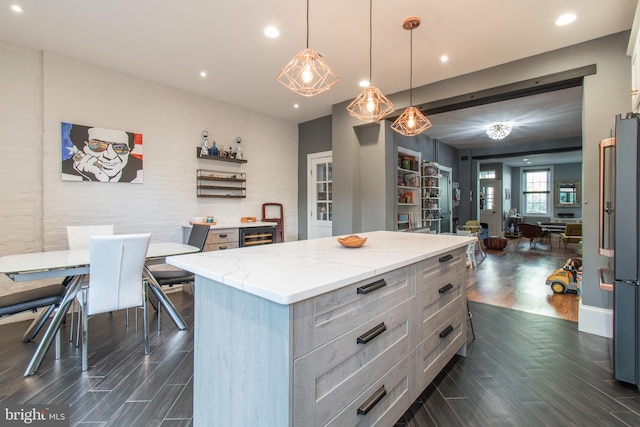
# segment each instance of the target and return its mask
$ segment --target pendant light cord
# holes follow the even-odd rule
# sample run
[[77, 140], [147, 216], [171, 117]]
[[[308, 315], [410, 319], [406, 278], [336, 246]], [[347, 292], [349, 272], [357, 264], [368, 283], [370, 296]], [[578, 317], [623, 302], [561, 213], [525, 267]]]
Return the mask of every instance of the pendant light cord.
[[411, 28], [410, 33], [410, 107], [414, 106], [413, 105], [412, 98], [412, 88], [413, 68], [413, 56], [412, 54], [413, 50], [412, 43], [413, 37], [412, 39], [413, 28]]
[[307, 4], [306, 23], [306, 47], [308, 50], [309, 46], [309, 0], [307, 0]]
[[370, 38], [369, 43], [370, 41], [369, 69], [369, 79], [370, 87], [372, 84], [372, 0], [370, 0], [370, 18], [369, 22]]

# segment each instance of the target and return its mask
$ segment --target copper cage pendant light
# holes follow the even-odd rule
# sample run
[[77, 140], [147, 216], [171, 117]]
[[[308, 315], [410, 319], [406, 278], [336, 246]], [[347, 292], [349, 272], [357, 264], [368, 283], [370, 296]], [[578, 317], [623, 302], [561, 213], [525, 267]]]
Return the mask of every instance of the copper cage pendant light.
[[407, 17], [402, 24], [403, 28], [410, 31], [410, 105], [394, 122], [391, 126], [393, 130], [405, 136], [415, 136], [432, 126], [431, 123], [425, 115], [417, 108], [413, 106], [412, 95], [412, 77], [413, 73], [412, 46], [412, 31], [420, 25], [420, 18], [416, 17]]
[[319, 94], [329, 89], [339, 81], [338, 77], [322, 58], [318, 52], [309, 48], [309, 0], [307, 0], [307, 10], [306, 49], [301, 50], [280, 72], [276, 79], [287, 88], [301, 95], [309, 97]]
[[382, 94], [380, 90], [372, 84], [372, 0], [370, 0], [370, 7], [369, 28], [370, 32], [369, 45], [369, 86], [364, 89], [352, 102], [347, 108], [349, 114], [365, 122], [372, 122], [379, 121], [392, 112], [395, 108], [392, 102]]

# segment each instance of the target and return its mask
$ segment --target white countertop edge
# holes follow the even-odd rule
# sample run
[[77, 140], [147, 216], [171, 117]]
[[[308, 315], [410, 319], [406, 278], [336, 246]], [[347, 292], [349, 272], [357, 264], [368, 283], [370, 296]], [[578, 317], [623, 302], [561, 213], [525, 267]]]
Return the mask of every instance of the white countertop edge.
[[[320, 256], [317, 262], [323, 266], [326, 272], [330, 267], [343, 267], [347, 272], [333, 271], [326, 274], [327, 279], [316, 278], [310, 279], [314, 284], [300, 287], [299, 289], [282, 291], [282, 289], [292, 288], [285, 283], [292, 278], [283, 278], [284, 285], [276, 284], [272, 287], [263, 285], [257, 286], [245, 278], [252, 273], [250, 272], [245, 275], [242, 270], [236, 267], [236, 263], [250, 264], [251, 260], [247, 261], [246, 255], [251, 255], [250, 259], [258, 260], [261, 253], [266, 250], [271, 252], [268, 256], [281, 256], [274, 252], [279, 248], [286, 248], [286, 244], [265, 245], [264, 247], [242, 248], [223, 251], [208, 252], [167, 258], [166, 263], [192, 272], [197, 275], [235, 288], [280, 304], [289, 305], [381, 274], [434, 257], [458, 248], [463, 247], [477, 238], [464, 236], [453, 236], [455, 239], [448, 239], [446, 244], [441, 243], [436, 247], [414, 255], [400, 254], [399, 259], [371, 267], [369, 258], [363, 256], [367, 260], [360, 265], [339, 263], [340, 253], [331, 252], [339, 257], [323, 260]], [[335, 251], [360, 251], [360, 249], [348, 249], [339, 247], [333, 238], [328, 238], [336, 245]], [[292, 243], [302, 244], [309, 241], [297, 241]]]
[[[247, 228], [268, 226], [272, 227], [276, 227], [277, 223], [275, 222], [267, 222], [257, 221], [255, 222], [230, 222], [222, 223], [210, 224], [210, 229], [213, 230], [219, 229], [238, 228]], [[181, 225], [184, 228], [192, 228], [192, 224], [186, 223]]]

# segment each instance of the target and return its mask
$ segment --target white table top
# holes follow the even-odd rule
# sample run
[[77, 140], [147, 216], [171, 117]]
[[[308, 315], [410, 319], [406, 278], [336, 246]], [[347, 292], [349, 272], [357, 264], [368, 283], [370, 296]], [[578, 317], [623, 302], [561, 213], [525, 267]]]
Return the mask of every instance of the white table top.
[[[46, 276], [41, 277], [63, 277], [69, 274], [69, 269], [74, 268], [74, 274], [89, 274], [89, 248], [82, 249], [29, 253], [4, 256], [0, 257], [0, 272], [10, 276], [16, 274], [35, 274], [40, 271], [47, 272]], [[147, 259], [152, 260], [156, 258], [164, 258], [170, 255], [183, 254], [198, 252], [198, 248], [184, 244], [171, 242], [159, 242], [157, 243], [150, 243], [147, 253]], [[31, 277], [31, 279], [35, 279], [39, 277]]]
[[466, 245], [478, 239], [474, 237], [450, 235], [376, 231], [358, 235], [369, 238], [363, 247], [354, 249], [341, 247], [335, 237], [290, 242], [169, 257], [166, 262], [199, 275], [281, 304], [291, 304], [429, 258]]

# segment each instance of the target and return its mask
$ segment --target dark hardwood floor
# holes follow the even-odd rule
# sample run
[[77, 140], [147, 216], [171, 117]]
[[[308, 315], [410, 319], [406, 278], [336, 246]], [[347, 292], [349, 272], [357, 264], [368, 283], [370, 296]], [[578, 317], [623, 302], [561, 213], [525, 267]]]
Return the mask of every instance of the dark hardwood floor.
[[[609, 339], [577, 332], [577, 324], [573, 321], [521, 311], [515, 302], [508, 308], [471, 301], [470, 305], [477, 339], [469, 344], [467, 358], [456, 357], [398, 422], [399, 426], [640, 426], [640, 394], [636, 388], [613, 380], [609, 363]], [[36, 344], [19, 341], [29, 322], [21, 322], [0, 326], [0, 407], [15, 404], [66, 404], [71, 426], [192, 426], [193, 330], [178, 331], [164, 314], [163, 327], [159, 333], [152, 323], [151, 354], [144, 357], [141, 335], [124, 328], [124, 312], [94, 316], [90, 322], [90, 371], [81, 373], [81, 351], [73, 344], [63, 341], [62, 358], [56, 361], [51, 350], [36, 375], [24, 379], [22, 375]], [[547, 291], [544, 282], [548, 269], [560, 267], [572, 251], [552, 250], [558, 260], [546, 262], [549, 250], [543, 245], [531, 250], [523, 240], [519, 247], [489, 254], [477, 269], [469, 272], [469, 294], [490, 295], [504, 296], [496, 287], [511, 289], [511, 301], [518, 301], [525, 294], [535, 295], [540, 290]], [[193, 324], [193, 303], [191, 295], [180, 292], [169, 295], [189, 325]], [[536, 289], [526, 291], [525, 282]], [[544, 276], [542, 284], [538, 284], [538, 276]], [[576, 295], [566, 295], [574, 301]]]

